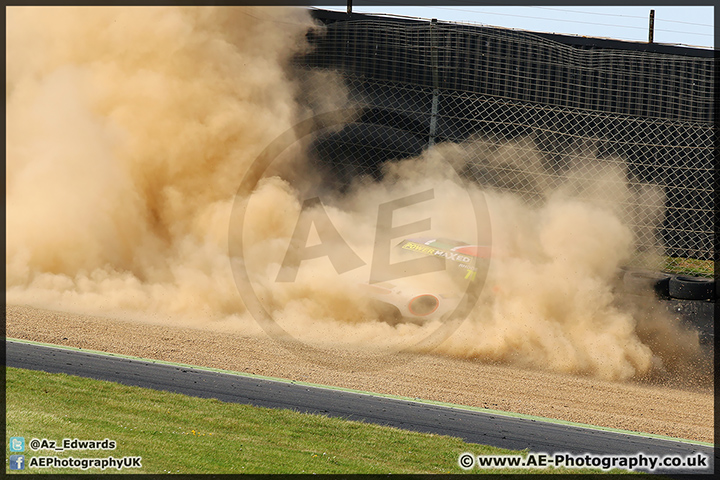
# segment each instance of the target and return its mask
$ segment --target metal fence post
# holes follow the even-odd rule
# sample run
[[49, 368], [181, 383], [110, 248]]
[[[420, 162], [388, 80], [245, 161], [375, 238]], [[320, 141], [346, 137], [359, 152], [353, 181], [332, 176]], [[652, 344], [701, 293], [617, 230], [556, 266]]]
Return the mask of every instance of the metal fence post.
[[437, 41], [436, 34], [437, 19], [432, 19], [430, 24], [431, 54], [431, 62], [433, 85], [433, 94], [431, 110], [431, 116], [429, 134], [428, 147], [434, 146], [437, 127], [438, 106], [439, 98], [438, 58], [437, 49]]
[[650, 11], [649, 22], [649, 43], [653, 43], [654, 37], [654, 24], [655, 10], [651, 9]]

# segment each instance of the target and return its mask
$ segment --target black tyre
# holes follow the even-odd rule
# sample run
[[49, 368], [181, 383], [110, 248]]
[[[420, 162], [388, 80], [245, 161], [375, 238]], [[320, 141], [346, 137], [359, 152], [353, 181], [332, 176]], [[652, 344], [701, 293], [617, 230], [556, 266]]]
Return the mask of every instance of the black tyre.
[[712, 300], [717, 298], [716, 289], [716, 283], [714, 279], [678, 275], [670, 279], [669, 284], [669, 295], [673, 298], [691, 300]]
[[635, 294], [646, 294], [652, 292], [663, 299], [669, 297], [669, 283], [672, 276], [662, 272], [658, 272], [647, 270], [631, 270], [626, 272], [623, 278], [623, 282], [624, 288], [627, 292]]

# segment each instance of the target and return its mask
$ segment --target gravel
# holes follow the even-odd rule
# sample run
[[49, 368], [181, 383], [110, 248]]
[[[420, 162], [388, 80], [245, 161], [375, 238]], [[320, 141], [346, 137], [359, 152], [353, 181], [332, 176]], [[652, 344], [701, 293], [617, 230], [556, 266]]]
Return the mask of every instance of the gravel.
[[484, 364], [476, 361], [423, 354], [381, 355], [358, 351], [309, 349], [300, 345], [284, 343], [262, 336], [248, 336], [230, 332], [163, 324], [163, 319], [156, 319], [154, 323], [132, 320], [66, 313], [10, 304], [6, 309], [6, 337], [222, 369], [292, 380], [519, 413], [587, 424], [713, 443], [713, 381], [689, 383], [678, 379], [618, 383], [590, 378], [517, 368], [512, 366]]

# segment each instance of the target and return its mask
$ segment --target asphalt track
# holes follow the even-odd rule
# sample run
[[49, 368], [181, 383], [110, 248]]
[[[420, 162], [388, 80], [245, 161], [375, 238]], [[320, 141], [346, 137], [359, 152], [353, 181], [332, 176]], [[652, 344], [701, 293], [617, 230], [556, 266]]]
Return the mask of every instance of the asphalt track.
[[653, 472], [675, 474], [694, 473], [708, 474], [714, 472], [714, 447], [692, 443], [583, 427], [530, 418], [525, 418], [438, 405], [405, 399], [390, 398], [361, 393], [201, 369], [152, 361], [86, 352], [6, 340], [6, 366], [67, 374], [194, 396], [270, 408], [282, 408], [390, 426], [408, 430], [458, 437], [468, 442], [518, 450], [527, 449], [531, 452], [609, 455], [631, 455], [641, 452], [647, 455], [689, 455], [701, 452], [708, 456], [708, 468], [703, 470], [657, 469]]

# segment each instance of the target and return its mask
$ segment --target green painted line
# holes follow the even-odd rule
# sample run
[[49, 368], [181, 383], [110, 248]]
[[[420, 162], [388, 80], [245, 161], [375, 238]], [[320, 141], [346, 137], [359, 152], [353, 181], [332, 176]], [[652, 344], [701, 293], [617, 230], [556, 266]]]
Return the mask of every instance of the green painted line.
[[699, 441], [612, 428], [530, 415], [484, 408], [409, 397], [378, 393], [300, 381], [295, 381], [282, 378], [265, 376], [243, 372], [157, 360], [80, 348], [45, 343], [6, 337], [6, 341], [29, 344], [107, 356], [147, 362], [151, 363], [233, 375], [298, 385], [372, 396], [450, 408], [487, 414], [555, 424], [636, 436], [678, 442], [695, 445], [714, 447], [713, 443]]

